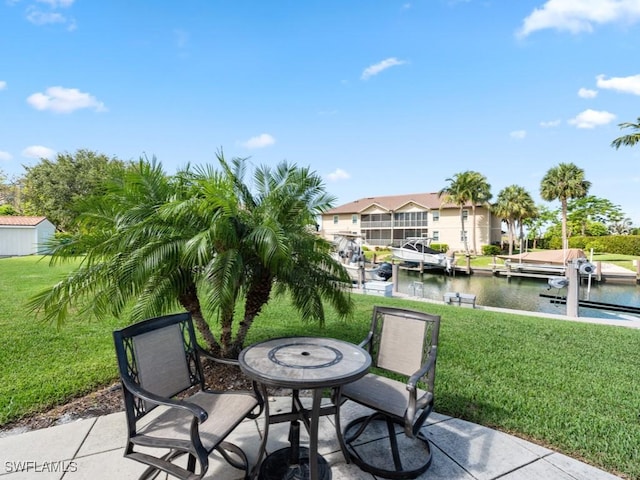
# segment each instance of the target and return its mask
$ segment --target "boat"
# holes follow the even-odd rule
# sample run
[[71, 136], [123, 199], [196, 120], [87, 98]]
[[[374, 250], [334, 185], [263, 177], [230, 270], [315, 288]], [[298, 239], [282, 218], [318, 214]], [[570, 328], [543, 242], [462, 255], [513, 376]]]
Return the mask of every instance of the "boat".
[[343, 266], [351, 278], [353, 282], [358, 283], [370, 281], [388, 281], [392, 276], [392, 266], [389, 262], [384, 262], [372, 267], [365, 266], [365, 257], [362, 248], [363, 240], [361, 236], [349, 233], [339, 233], [334, 236], [334, 256]]
[[565, 275], [567, 266], [575, 260], [586, 262], [587, 258], [582, 249], [573, 248], [568, 249], [546, 250], [533, 252], [529, 252], [513, 255], [499, 255], [496, 257], [504, 260], [504, 264], [508, 271], [512, 272], [527, 273], [538, 273], [556, 275]]
[[393, 258], [399, 260], [410, 263], [416, 263], [421, 264], [425, 267], [430, 268], [442, 268], [447, 270], [451, 269], [453, 263], [453, 259], [445, 254], [430, 247], [432, 239], [427, 237], [410, 237], [404, 240], [400, 247], [390, 247]]

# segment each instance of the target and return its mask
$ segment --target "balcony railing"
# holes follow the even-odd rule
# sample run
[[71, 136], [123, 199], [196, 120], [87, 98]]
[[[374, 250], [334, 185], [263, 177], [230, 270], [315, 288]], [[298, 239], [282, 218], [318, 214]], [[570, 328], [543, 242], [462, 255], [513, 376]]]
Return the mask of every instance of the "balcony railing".
[[392, 226], [392, 222], [390, 221], [362, 221], [361, 224], [361, 228], [391, 228]]

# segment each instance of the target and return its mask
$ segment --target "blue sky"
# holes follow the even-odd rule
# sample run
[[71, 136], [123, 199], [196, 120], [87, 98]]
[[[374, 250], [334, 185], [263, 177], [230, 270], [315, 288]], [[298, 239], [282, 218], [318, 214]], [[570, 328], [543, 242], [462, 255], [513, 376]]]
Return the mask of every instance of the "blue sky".
[[584, 169], [593, 195], [612, 200], [640, 227], [640, 147], [613, 149], [610, 141], [628, 132], [619, 128], [619, 122], [637, 122], [640, 110], [640, 0], [366, 0], [246, 1], [190, 0], [176, 1], [0, 0], [0, 169], [11, 176], [23, 173], [23, 165], [34, 165], [40, 158], [84, 148], [125, 160], [156, 156], [170, 174], [186, 164], [216, 164], [215, 153], [222, 148], [226, 156], [250, 157], [255, 165], [274, 165], [284, 159], [321, 173], [337, 205], [368, 196], [439, 191], [455, 173], [471, 169], [485, 174], [495, 197], [506, 185], [521, 184], [541, 204], [538, 188], [546, 171], [562, 162], [572, 162]]

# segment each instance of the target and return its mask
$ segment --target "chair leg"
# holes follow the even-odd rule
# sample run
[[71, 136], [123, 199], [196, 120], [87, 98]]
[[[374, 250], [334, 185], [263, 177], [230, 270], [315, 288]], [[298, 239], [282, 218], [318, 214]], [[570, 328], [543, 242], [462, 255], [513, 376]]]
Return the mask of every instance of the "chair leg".
[[[419, 465], [403, 469], [403, 453], [398, 444], [398, 438], [395, 426], [403, 427], [403, 422], [384, 416], [379, 411], [370, 416], [358, 418], [349, 423], [344, 431], [344, 439], [349, 457], [360, 469], [377, 477], [382, 477], [392, 479], [414, 479], [423, 473], [431, 466], [432, 454], [429, 441], [424, 436], [419, 434], [414, 437], [417, 446], [424, 450], [424, 457], [421, 456]], [[358, 440], [372, 423], [384, 421], [386, 425], [390, 447], [387, 451], [392, 452], [387, 464], [394, 464], [393, 470], [378, 466], [385, 463], [379, 458], [373, 459], [371, 463], [359, 453], [353, 443]], [[415, 457], [409, 458], [405, 457], [405, 465], [416, 465]], [[378, 438], [363, 442], [358, 448], [362, 449], [367, 443], [385, 438], [383, 435]]]
[[394, 422], [387, 418], [386, 421], [391, 448], [394, 465], [396, 471], [402, 471], [402, 463], [398, 447], [398, 442], [394, 426]]
[[336, 433], [342, 453], [347, 464], [351, 463], [350, 456], [345, 443], [344, 437], [342, 433], [340, 412], [342, 400], [341, 395], [341, 387], [335, 387], [332, 392], [332, 402], [335, 407], [335, 421]]
[[189, 472], [195, 472], [196, 461], [196, 457], [194, 455], [190, 454], [189, 454], [188, 458], [187, 469]]
[[[233, 467], [245, 471], [245, 479], [249, 479], [249, 464], [248, 459], [244, 451], [240, 447], [228, 442], [222, 442], [215, 448], [227, 462]], [[230, 453], [236, 455], [239, 459], [234, 458]]]

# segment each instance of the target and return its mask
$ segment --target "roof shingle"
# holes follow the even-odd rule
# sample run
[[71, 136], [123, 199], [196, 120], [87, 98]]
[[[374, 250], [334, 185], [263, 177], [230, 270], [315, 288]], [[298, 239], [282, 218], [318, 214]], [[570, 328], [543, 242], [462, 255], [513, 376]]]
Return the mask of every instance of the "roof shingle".
[[452, 208], [457, 206], [450, 203], [442, 203], [442, 198], [436, 193], [418, 193], [416, 194], [408, 194], [387, 196], [365, 197], [343, 205], [334, 208], [324, 213], [327, 214], [332, 214], [359, 213], [374, 205], [378, 206], [389, 211], [395, 211], [409, 203], [414, 203], [428, 209]]
[[0, 226], [35, 226], [42, 222], [47, 218], [43, 216], [0, 216]]

